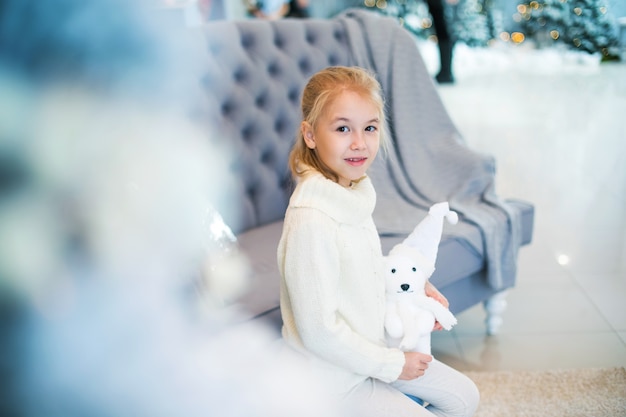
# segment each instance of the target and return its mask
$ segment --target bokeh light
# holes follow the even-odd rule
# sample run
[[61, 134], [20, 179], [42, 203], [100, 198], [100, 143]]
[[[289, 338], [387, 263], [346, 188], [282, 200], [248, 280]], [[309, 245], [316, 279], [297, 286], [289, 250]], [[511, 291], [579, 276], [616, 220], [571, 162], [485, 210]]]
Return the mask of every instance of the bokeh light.
[[511, 39], [514, 43], [519, 44], [523, 43], [525, 39], [525, 35], [523, 33], [519, 32], [513, 32], [511, 35]]

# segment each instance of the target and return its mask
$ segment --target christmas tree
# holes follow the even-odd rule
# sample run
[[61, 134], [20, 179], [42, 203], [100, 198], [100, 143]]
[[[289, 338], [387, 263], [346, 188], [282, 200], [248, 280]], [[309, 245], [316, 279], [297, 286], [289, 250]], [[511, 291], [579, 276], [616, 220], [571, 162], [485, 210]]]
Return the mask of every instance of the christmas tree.
[[462, 0], [458, 6], [457, 15], [453, 25], [454, 31], [458, 40], [470, 46], [486, 46], [490, 40], [494, 38], [494, 34], [490, 23], [489, 14], [483, 5], [484, 0]]
[[[490, 0], [443, 0], [445, 7], [446, 21], [450, 32], [455, 39], [470, 46], [484, 46], [495, 37], [494, 19], [491, 13]], [[385, 15], [397, 18], [401, 25], [420, 38], [427, 38], [434, 35], [433, 22], [427, 3], [423, 0], [365, 0], [362, 4], [366, 7], [377, 11]]]
[[563, 43], [571, 48], [591, 53], [600, 53], [603, 60], [609, 60], [618, 59], [620, 46], [616, 28], [604, 0], [544, 0], [519, 4], [518, 7], [520, 24], [528, 37], [533, 38], [542, 46], [558, 42]]
[[426, 38], [434, 34], [431, 17], [429, 13], [427, 4], [421, 0], [393, 0], [383, 1], [367, 0], [362, 3], [367, 8], [372, 9], [381, 13], [398, 19], [399, 23], [413, 34], [421, 38]]

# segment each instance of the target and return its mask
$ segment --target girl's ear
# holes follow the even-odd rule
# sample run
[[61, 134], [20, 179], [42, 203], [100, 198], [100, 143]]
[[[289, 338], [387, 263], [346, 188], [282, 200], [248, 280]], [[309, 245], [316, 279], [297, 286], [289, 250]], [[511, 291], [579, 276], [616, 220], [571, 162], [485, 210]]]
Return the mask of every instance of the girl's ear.
[[301, 124], [301, 132], [305, 142], [306, 146], [311, 149], [314, 149], [316, 146], [314, 134], [312, 126], [308, 123], [308, 122], [304, 121]]

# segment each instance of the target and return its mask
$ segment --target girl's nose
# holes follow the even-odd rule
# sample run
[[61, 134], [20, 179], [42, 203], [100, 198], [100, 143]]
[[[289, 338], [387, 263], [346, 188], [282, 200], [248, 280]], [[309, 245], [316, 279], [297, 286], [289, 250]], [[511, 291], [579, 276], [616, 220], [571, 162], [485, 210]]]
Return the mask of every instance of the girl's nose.
[[352, 139], [352, 143], [350, 147], [352, 150], [356, 150], [364, 148], [365, 144], [365, 141], [362, 133], [360, 132], [355, 132]]

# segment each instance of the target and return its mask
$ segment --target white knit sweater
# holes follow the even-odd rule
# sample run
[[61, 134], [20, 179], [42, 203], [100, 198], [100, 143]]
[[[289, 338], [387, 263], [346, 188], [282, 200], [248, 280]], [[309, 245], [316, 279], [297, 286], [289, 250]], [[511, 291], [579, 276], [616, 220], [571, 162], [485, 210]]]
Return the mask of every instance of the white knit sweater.
[[384, 340], [385, 289], [380, 241], [372, 218], [376, 197], [371, 181], [366, 177], [350, 188], [346, 188], [316, 173], [300, 181], [291, 197], [277, 254], [281, 279], [281, 308], [284, 325], [282, 331], [286, 343], [306, 355], [319, 377], [324, 378], [327, 387], [339, 394], [345, 393], [368, 377], [377, 378], [388, 383], [398, 379], [404, 364], [404, 355], [400, 350], [387, 348]]

